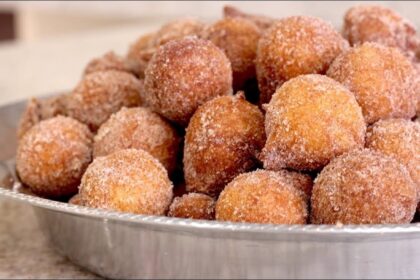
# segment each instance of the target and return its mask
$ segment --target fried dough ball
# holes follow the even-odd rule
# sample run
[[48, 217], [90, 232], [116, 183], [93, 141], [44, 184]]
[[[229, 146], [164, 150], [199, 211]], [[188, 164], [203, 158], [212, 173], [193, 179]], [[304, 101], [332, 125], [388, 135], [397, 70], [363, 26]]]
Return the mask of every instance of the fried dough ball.
[[351, 45], [359, 45], [368, 42], [372, 42], [391, 47], [397, 47], [410, 56], [414, 56], [419, 44], [418, 39], [416, 36], [416, 30], [414, 26], [394, 11], [386, 7], [366, 5], [356, 6], [348, 10], [344, 19], [344, 35], [349, 41]]
[[276, 224], [305, 224], [307, 217], [307, 204], [301, 191], [291, 185], [284, 177], [273, 171], [262, 170], [258, 170], [253, 172], [241, 174], [227, 185], [220, 195], [216, 205], [216, 220], [222, 221]]
[[267, 140], [261, 156], [265, 168], [273, 170], [288, 168], [298, 170], [319, 170], [335, 157], [351, 150], [363, 147], [366, 128], [361, 109], [352, 93], [339, 83], [325, 76], [314, 74], [298, 76], [287, 82], [276, 91], [266, 109], [265, 129], [267, 136]]
[[33, 126], [41, 121], [60, 115], [65, 115], [65, 103], [64, 105], [65, 97], [62, 95], [41, 100], [34, 98], [29, 100], [23, 113], [21, 117], [18, 125], [17, 132], [18, 139], [21, 139], [26, 132]]
[[156, 49], [154, 45], [154, 39], [156, 35], [155, 33], [149, 33], [144, 35], [137, 39], [134, 43], [130, 45], [128, 52], [125, 59], [125, 63], [130, 71], [136, 74], [140, 79], [144, 78], [144, 72], [146, 68], [148, 63], [153, 55]]
[[362, 108], [363, 114], [367, 123], [370, 124], [382, 119], [389, 118], [412, 118], [415, 114], [416, 100], [413, 87], [415, 73], [410, 61], [397, 49], [383, 46], [376, 43], [364, 43], [364, 44], [353, 48], [342, 54], [333, 62], [328, 71], [327, 75], [341, 83], [354, 93], [358, 102]]
[[164, 215], [170, 204], [172, 199], [172, 184], [168, 177], [167, 172], [161, 163], [145, 151], [137, 149], [129, 149], [125, 150], [120, 150], [106, 156], [96, 158], [88, 167], [82, 179], [79, 191], [81, 200], [83, 205], [90, 207], [106, 209], [138, 214], [159, 215]]
[[217, 96], [228, 95], [232, 94], [232, 72], [230, 63], [224, 52], [209, 41], [196, 38], [197, 37], [188, 37], [178, 40], [173, 40], [162, 46], [158, 49], [149, 63], [145, 75], [145, 82], [144, 86], [147, 93], [145, 96], [146, 102], [152, 109], [170, 120], [175, 122], [183, 126], [187, 125], [190, 118], [198, 107]]
[[159, 160], [168, 171], [170, 175], [175, 168], [180, 141], [177, 131], [164, 119], [147, 108], [136, 107], [138, 108], [123, 108], [119, 111], [111, 116], [99, 129], [97, 134], [94, 139], [93, 154], [95, 158], [99, 156], [105, 156], [118, 150], [131, 148], [138, 149], [143, 149]]
[[390, 119], [379, 121], [368, 128], [366, 140], [366, 147], [379, 152], [383, 153], [396, 159], [401, 163], [406, 166], [413, 180], [417, 185], [419, 197], [420, 199], [420, 124], [410, 120], [400, 119]]
[[169, 22], [162, 26], [157, 32], [154, 38], [154, 46], [159, 47], [157, 46], [163, 45], [172, 40], [176, 40], [181, 39], [188, 36], [199, 35], [205, 27], [205, 24], [198, 20], [194, 18], [183, 18], [181, 19], [177, 19]]
[[181, 197], [176, 197], [170, 206], [168, 214], [169, 217], [174, 217], [191, 219], [195, 219], [214, 220], [215, 204], [216, 203], [214, 199], [208, 195], [196, 193], [190, 193], [184, 195]]
[[332, 25], [317, 18], [302, 16], [294, 16], [279, 20], [269, 29], [263, 34], [258, 44], [256, 64], [256, 68], [260, 92], [261, 104], [269, 102], [277, 87], [290, 79], [303, 74], [321, 74], [325, 73], [331, 63], [342, 51], [348, 47], [347, 41], [343, 39], [339, 33], [334, 29]]
[[29, 187], [32, 192], [39, 195], [53, 198], [66, 197], [77, 193], [77, 187], [84, 172], [91, 160], [92, 156], [92, 135], [87, 126], [71, 118], [62, 116], [57, 116], [40, 122], [29, 129], [19, 141], [16, 157], [16, 169], [22, 182]]
[[75, 195], [71, 197], [71, 198], [68, 202], [69, 204], [78, 205], [82, 206], [82, 202], [79, 194], [75, 194]]
[[253, 22], [263, 31], [268, 28], [272, 26], [275, 21], [275, 19], [266, 16], [249, 14], [243, 12], [233, 6], [225, 5], [223, 11], [224, 18], [241, 18], [249, 20]]
[[256, 78], [255, 65], [254, 60], [255, 62], [258, 41], [260, 37], [260, 30], [252, 21], [238, 17], [228, 17], [214, 23], [203, 31], [202, 37], [211, 41], [218, 47], [224, 51], [231, 63], [233, 75], [233, 87], [235, 91], [237, 90], [244, 89], [245, 81]]
[[413, 219], [417, 204], [416, 185], [412, 180], [406, 168], [395, 159], [374, 151], [366, 149], [351, 152], [335, 159], [323, 169], [316, 179], [311, 200], [312, 209], [311, 216], [312, 223], [317, 224], [397, 224], [408, 223]]
[[101, 71], [113, 70], [129, 72], [128, 68], [127, 68], [123, 59], [123, 58], [117, 55], [114, 52], [110, 51], [112, 52], [108, 52], [102, 56], [97, 58], [95, 58], [89, 62], [85, 68], [84, 73], [84, 75], [86, 75], [94, 72]]
[[283, 170], [276, 171], [280, 176], [284, 178], [289, 184], [298, 189], [302, 192], [307, 202], [310, 200], [312, 194], [313, 182], [312, 178], [308, 175], [303, 173], [297, 172], [292, 171], [283, 169]]
[[120, 71], [110, 70], [96, 72], [86, 75], [73, 91], [67, 98], [66, 107], [68, 115], [88, 125], [94, 131], [114, 113], [118, 111], [123, 107], [134, 107], [142, 104], [141, 96], [142, 84], [134, 75]]
[[192, 117], [186, 132], [184, 151], [184, 174], [188, 191], [205, 193], [211, 195], [218, 195], [225, 185], [238, 175], [255, 167], [257, 163], [256, 157], [265, 143], [264, 126], [264, 117], [259, 109], [245, 100], [243, 96], [225, 96], [213, 99], [200, 107]]

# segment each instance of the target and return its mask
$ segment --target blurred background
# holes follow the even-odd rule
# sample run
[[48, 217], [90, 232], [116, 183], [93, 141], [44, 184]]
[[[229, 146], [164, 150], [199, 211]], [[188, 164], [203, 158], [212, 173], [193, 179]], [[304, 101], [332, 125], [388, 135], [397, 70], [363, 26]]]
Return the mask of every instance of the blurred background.
[[[0, 102], [10, 101], [36, 95], [71, 89], [77, 82], [84, 66], [90, 59], [112, 49], [119, 54], [124, 55], [130, 43], [142, 34], [156, 29], [163, 23], [172, 19], [187, 16], [201, 17], [204, 21], [210, 21], [221, 17], [223, 5], [230, 4], [248, 12], [268, 15], [277, 18], [293, 15], [310, 15], [320, 17], [331, 22], [340, 30], [344, 13], [349, 7], [362, 3], [366, 4], [369, 2], [355, 1], [337, 1], [333, 2], [303, 1], [278, 2], [264, 1], [195, 1], [143, 1], [139, 2], [129, 1], [56, 1], [43, 2], [39, 1], [0, 1]], [[420, 18], [418, 14], [420, 3], [413, 1], [381, 1], [373, 3], [393, 8], [416, 25], [420, 27]]]

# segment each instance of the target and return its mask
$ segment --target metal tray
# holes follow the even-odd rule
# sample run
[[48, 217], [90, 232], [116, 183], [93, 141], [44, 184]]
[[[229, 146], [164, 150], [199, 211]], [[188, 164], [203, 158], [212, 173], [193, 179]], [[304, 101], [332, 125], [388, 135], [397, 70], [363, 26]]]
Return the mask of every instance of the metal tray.
[[420, 224], [380, 226], [284, 226], [226, 223], [211, 221], [200, 221], [152, 216], [134, 215], [87, 208], [40, 198], [19, 192], [18, 188], [10, 188], [8, 179], [13, 178], [13, 158], [16, 146], [15, 131], [17, 122], [25, 104], [21, 102], [0, 107], [0, 180], [0, 196], [18, 200], [32, 205], [43, 230], [57, 250], [77, 264], [97, 274], [110, 278], [420, 278]]

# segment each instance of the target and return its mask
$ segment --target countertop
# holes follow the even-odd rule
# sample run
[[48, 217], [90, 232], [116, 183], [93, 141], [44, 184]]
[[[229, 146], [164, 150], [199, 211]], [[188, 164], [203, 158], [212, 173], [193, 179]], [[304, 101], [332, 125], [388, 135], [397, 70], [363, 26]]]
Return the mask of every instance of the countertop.
[[[112, 29], [69, 36], [27, 44], [16, 43], [0, 45], [0, 105], [34, 96], [71, 89], [78, 82], [84, 65], [92, 58], [112, 49], [120, 54], [125, 54], [129, 44], [142, 34], [152, 29], [153, 26], [142, 26], [126, 26]], [[64, 257], [55, 252], [40, 230], [31, 206], [0, 198], [0, 278], [95, 278], [96, 276], [74, 265]]]

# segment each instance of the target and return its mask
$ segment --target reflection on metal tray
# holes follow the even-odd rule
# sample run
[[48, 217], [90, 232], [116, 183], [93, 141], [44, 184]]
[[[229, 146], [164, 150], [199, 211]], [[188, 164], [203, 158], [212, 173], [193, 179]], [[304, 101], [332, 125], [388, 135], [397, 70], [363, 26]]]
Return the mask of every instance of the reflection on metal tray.
[[23, 192], [14, 175], [13, 157], [16, 146], [15, 131], [17, 122], [23, 107], [22, 102], [0, 107], [0, 196], [9, 198], [33, 205], [42, 229], [57, 249], [76, 263], [100, 275], [110, 278], [373, 278], [420, 278], [420, 224], [412, 224], [399, 226], [284, 226], [224, 223], [212, 221], [199, 221], [162, 217], [135, 215], [88, 208], [40, 198]]

